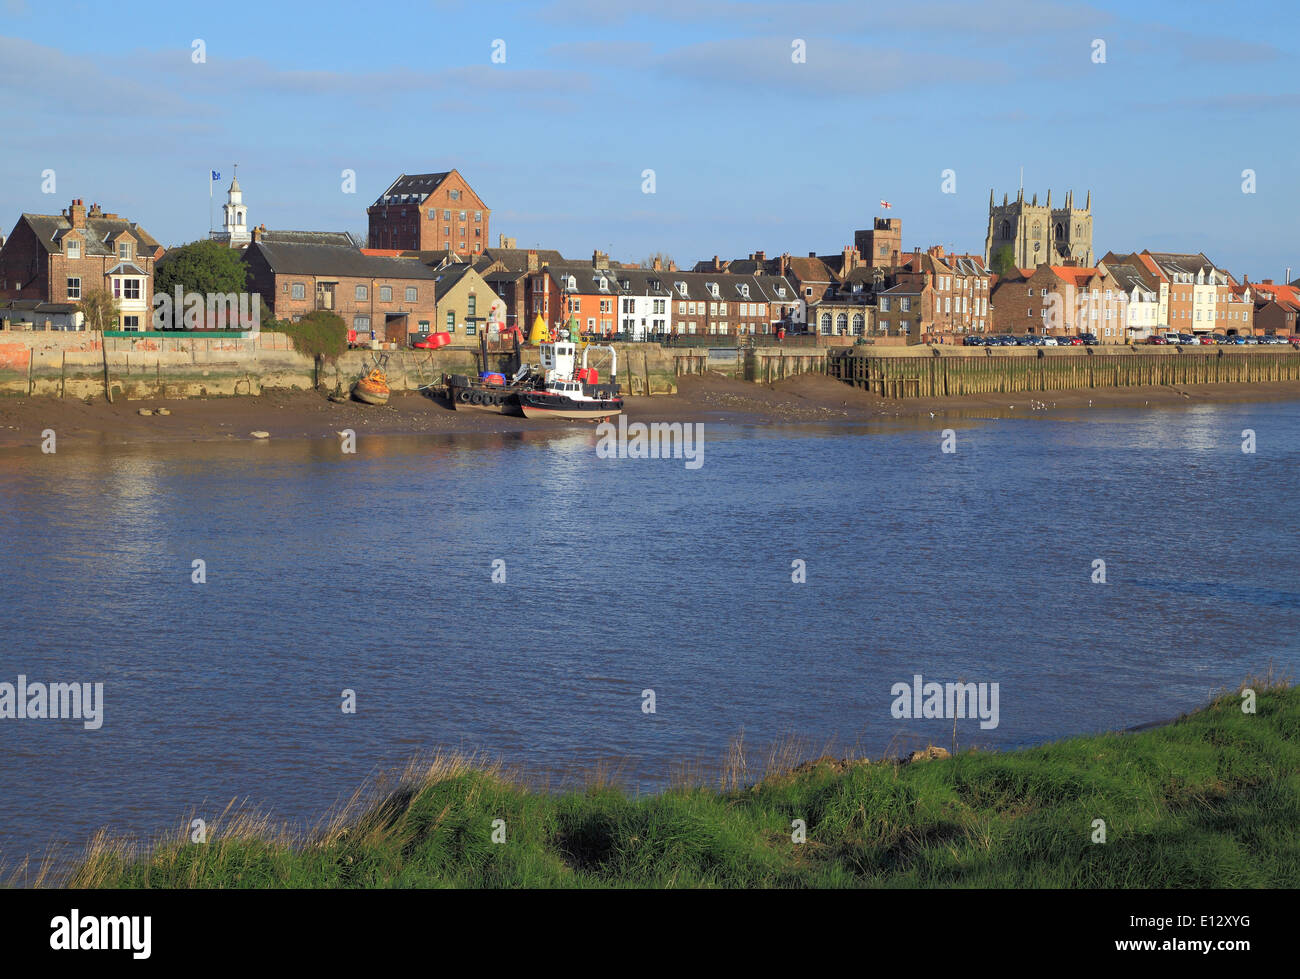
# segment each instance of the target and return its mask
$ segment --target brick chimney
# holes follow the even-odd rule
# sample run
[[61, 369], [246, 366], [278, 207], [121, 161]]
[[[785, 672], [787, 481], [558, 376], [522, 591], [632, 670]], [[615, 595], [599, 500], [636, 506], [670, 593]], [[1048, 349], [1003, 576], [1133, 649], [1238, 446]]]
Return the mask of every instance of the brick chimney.
[[100, 218], [104, 216], [99, 204], [97, 203], [93, 203], [90, 208], [87, 216], [91, 218]]
[[539, 267], [538, 260], [538, 252], [534, 249], [527, 250], [527, 272], [537, 272]]
[[715, 254], [712, 260], [712, 268], [714, 272], [721, 271], [722, 267], [719, 256]]
[[266, 229], [264, 224], [253, 227], [251, 232], [252, 242], [255, 243], [260, 242]]
[[809, 259], [810, 258], [816, 258], [816, 252], [811, 250], [808, 254]]
[[662, 271], [662, 261], [660, 257], [656, 255], [652, 262], [652, 269], [657, 272]]
[[761, 265], [766, 261], [765, 251], [757, 251], [751, 254], [750, 258], [758, 264]]
[[607, 253], [603, 253], [594, 249], [592, 262], [595, 269], [609, 270], [609, 257]]
[[84, 229], [86, 225], [86, 209], [82, 199], [73, 199], [67, 215], [70, 222], [73, 228], [80, 228]]
[[843, 250], [843, 257], [842, 270], [844, 274], [847, 274], [855, 269], [858, 265], [858, 251], [856, 247], [852, 246], [846, 246]]
[[787, 252], [781, 255], [779, 259], [778, 273], [781, 277], [785, 277], [787, 275], [789, 268], [790, 254]]
[[678, 271], [678, 267], [674, 260], [670, 259], [668, 269], [670, 272], [674, 272]]
[[1275, 281], [1271, 278], [1267, 278], [1260, 280], [1259, 284], [1268, 285], [1273, 285]]

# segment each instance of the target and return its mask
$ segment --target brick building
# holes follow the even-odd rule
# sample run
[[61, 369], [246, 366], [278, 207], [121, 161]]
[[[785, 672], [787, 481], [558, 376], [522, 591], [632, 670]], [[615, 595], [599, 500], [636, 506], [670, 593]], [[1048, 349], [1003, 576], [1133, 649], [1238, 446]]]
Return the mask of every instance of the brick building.
[[374, 333], [375, 337], [404, 344], [411, 334], [432, 332], [437, 318], [436, 281], [439, 273], [417, 260], [370, 255], [344, 245], [270, 243], [256, 241], [241, 253], [249, 272], [249, 289], [260, 294], [277, 319], [297, 320], [307, 313], [319, 310], [333, 311], [359, 336]]
[[106, 290], [119, 301], [119, 321], [106, 327], [130, 330], [149, 330], [152, 316], [153, 279], [156, 262], [165, 250], [139, 225], [102, 210], [97, 203], [87, 209], [82, 199], [75, 199], [59, 215], [23, 214], [0, 250], [0, 298], [38, 301], [58, 304], [77, 303], [92, 290]]
[[428, 251], [446, 249], [465, 257], [483, 254], [489, 243], [490, 210], [462, 176], [454, 169], [448, 172], [399, 176], [368, 209], [368, 245], [372, 248]]

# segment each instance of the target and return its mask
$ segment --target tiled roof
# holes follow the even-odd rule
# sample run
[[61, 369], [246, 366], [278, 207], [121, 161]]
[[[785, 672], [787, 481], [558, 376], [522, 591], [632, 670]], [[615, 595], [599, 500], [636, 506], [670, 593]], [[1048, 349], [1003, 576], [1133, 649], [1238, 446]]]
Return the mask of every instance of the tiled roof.
[[[110, 243], [124, 232], [129, 232], [142, 246], [141, 251], [149, 254], [161, 247], [157, 241], [137, 224], [119, 218], [87, 217], [83, 231], [87, 244], [82, 254], [89, 256], [111, 256], [117, 253]], [[46, 252], [53, 253], [61, 250], [60, 240], [73, 228], [69, 219], [61, 215], [24, 214], [21, 219], [27, 222], [40, 241]]]
[[368, 255], [355, 248], [337, 245], [295, 244], [268, 243], [264, 241], [251, 244], [243, 254], [246, 261], [259, 253], [276, 274], [329, 275], [360, 277], [421, 279], [430, 280], [436, 278], [437, 272], [420, 262], [402, 258]]
[[409, 175], [402, 174], [375, 200], [374, 205], [409, 203], [421, 203], [441, 185], [452, 171]]
[[335, 245], [357, 248], [359, 244], [350, 232], [278, 230], [266, 230], [259, 233], [259, 240], [271, 244], [302, 244]]

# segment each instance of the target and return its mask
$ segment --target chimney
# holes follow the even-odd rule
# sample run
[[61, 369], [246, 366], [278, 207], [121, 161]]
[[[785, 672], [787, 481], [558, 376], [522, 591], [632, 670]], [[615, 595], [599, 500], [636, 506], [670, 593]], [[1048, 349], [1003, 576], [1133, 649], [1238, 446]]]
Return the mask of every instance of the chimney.
[[842, 274], [847, 274], [853, 270], [856, 266], [856, 249], [851, 246], [845, 246], [843, 250], [842, 267]]
[[264, 225], [254, 226], [251, 232], [252, 242], [257, 243], [261, 241], [264, 230]]
[[115, 220], [119, 219], [120, 215], [116, 213], [104, 212], [101, 216], [106, 219], [111, 220]]
[[712, 267], [713, 271], [721, 271], [721, 264], [719, 256], [715, 254], [712, 260]]
[[91, 218], [99, 218], [104, 217], [103, 213], [98, 203], [93, 203], [91, 206], [87, 216]]
[[1262, 280], [1261, 280], [1260, 284], [1267, 285], [1273, 285], [1275, 281], [1271, 278], [1267, 278]]
[[85, 228], [86, 216], [86, 209], [81, 199], [73, 199], [72, 203], [67, 216], [73, 228]]
[[668, 269], [669, 271], [674, 272], [678, 271], [678, 267], [674, 260], [670, 259]]
[[816, 258], [816, 252], [811, 250], [808, 254], [809, 259], [810, 258]]
[[656, 255], [653, 259], [652, 264], [652, 269], [657, 272], [662, 272], [662, 261], [661, 257]]
[[787, 275], [789, 267], [790, 256], [788, 252], [781, 254], [779, 261], [779, 275], [784, 278]]
[[750, 258], [760, 265], [766, 261], [765, 251], [755, 251]]
[[607, 253], [602, 253], [594, 249], [592, 262], [594, 268], [598, 269], [609, 270], [609, 259]]
[[527, 250], [527, 272], [534, 272], [538, 271], [538, 252], [534, 249]]

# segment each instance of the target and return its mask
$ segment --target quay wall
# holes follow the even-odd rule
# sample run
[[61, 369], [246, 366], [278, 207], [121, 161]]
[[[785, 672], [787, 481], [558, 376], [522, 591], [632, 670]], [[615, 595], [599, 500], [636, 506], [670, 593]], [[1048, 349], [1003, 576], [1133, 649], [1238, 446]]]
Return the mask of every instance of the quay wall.
[[[64, 331], [0, 331], [0, 396], [76, 398], [103, 397], [108, 390], [114, 398], [137, 399], [260, 395], [266, 389], [306, 390], [315, 387], [343, 391], [381, 361], [394, 391], [414, 391], [425, 385], [440, 383], [443, 373], [475, 373], [479, 370], [477, 350], [448, 347], [431, 351], [405, 349], [384, 351], [351, 350], [319, 369], [312, 359], [296, 351], [287, 335], [265, 332], [253, 338], [157, 337], [100, 337], [96, 333]], [[672, 353], [654, 344], [617, 344], [619, 381], [627, 394], [676, 394], [676, 370]], [[510, 354], [489, 355], [490, 366], [503, 372], [511, 367]], [[609, 374], [605, 356], [593, 351], [591, 364], [600, 365], [602, 378]], [[522, 350], [525, 362], [538, 363], [536, 347]]]
[[1300, 351], [1291, 345], [1271, 347], [1126, 347], [1117, 345], [1060, 349], [1012, 348], [995, 353], [989, 348], [937, 347], [905, 350], [861, 349], [828, 353], [826, 368], [828, 375], [886, 398], [935, 397], [1139, 386], [1282, 383], [1300, 381]]

